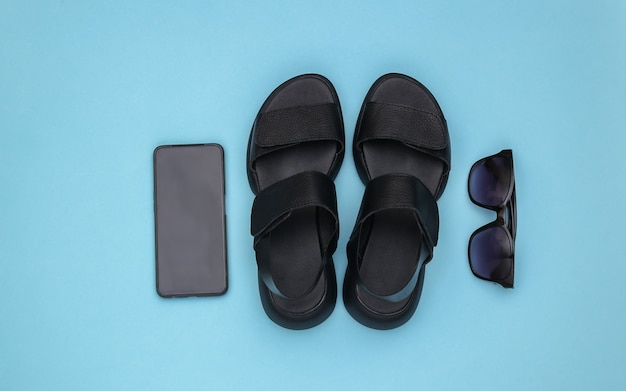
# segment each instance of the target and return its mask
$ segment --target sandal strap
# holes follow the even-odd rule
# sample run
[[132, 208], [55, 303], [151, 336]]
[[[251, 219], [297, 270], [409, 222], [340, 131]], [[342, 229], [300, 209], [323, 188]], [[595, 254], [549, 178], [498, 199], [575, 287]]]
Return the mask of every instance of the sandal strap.
[[[372, 179], [367, 185], [356, 225], [347, 246], [349, 265], [352, 269], [351, 273], [355, 278], [357, 286], [372, 295], [384, 300], [396, 302], [408, 298], [416, 287], [422, 266], [432, 260], [433, 250], [438, 240], [439, 221], [437, 204], [433, 196], [423, 183], [413, 176], [401, 174], [388, 174]], [[422, 237], [422, 242], [417, 267], [409, 282], [399, 291], [389, 295], [379, 295], [367, 288], [360, 275], [359, 268], [359, 250], [361, 243], [361, 227], [368, 219], [377, 213], [390, 209], [402, 209], [415, 213]]]
[[314, 206], [323, 208], [330, 213], [334, 220], [337, 229], [338, 228], [337, 207], [335, 185], [331, 178], [321, 172], [313, 171], [307, 171], [287, 178], [276, 183], [259, 192], [253, 203], [251, 218], [251, 233], [256, 240], [264, 235], [286, 217], [288, 213], [298, 209]]
[[[327, 175], [314, 171], [308, 171], [290, 177], [276, 183], [261, 191], [254, 200], [251, 217], [251, 232], [254, 237], [254, 245], [260, 277], [268, 288], [279, 297], [294, 299], [294, 297], [286, 297], [277, 287], [271, 273], [269, 265], [270, 242], [269, 233], [282, 222], [288, 218], [293, 211], [309, 207], [318, 207], [325, 211], [330, 218], [318, 219], [321, 251], [323, 261], [315, 281], [317, 282], [322, 273], [331, 254], [335, 251], [339, 234], [339, 227], [335, 187], [333, 181]], [[314, 289], [315, 284], [301, 296], [304, 296]]]
[[291, 107], [267, 112], [260, 114], [255, 123], [255, 135], [251, 149], [251, 160], [253, 161], [264, 155], [279, 149], [305, 142], [316, 141], [335, 141], [338, 145], [338, 154], [344, 150], [343, 130], [343, 124], [339, 107], [336, 103], [328, 103], [316, 105]]
[[435, 199], [426, 186], [418, 179], [412, 175], [400, 174], [388, 174], [373, 179], [367, 183], [356, 226], [361, 225], [371, 216], [381, 211], [391, 209], [407, 209], [413, 211], [416, 215], [422, 232], [431, 248], [437, 245], [438, 238], [439, 224], [438, 207]]
[[360, 149], [363, 142], [370, 140], [385, 139], [398, 141], [408, 146], [429, 154], [443, 160], [449, 168], [450, 162], [447, 156], [448, 140], [446, 133], [445, 119], [434, 113], [412, 107], [388, 103], [376, 102], [368, 102], [365, 107], [361, 121], [363, 125], [360, 130], [357, 148]]

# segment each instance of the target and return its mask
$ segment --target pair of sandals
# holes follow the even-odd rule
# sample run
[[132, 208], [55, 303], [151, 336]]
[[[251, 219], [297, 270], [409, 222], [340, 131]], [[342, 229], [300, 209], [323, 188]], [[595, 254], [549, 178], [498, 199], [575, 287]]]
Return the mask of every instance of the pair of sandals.
[[[259, 291], [264, 310], [275, 323], [290, 329], [306, 329], [322, 323], [333, 311], [337, 295], [336, 277], [332, 256], [337, 246], [339, 227], [334, 181], [343, 160], [345, 136], [338, 95], [329, 80], [318, 74], [305, 74], [288, 80], [273, 91], [262, 106], [255, 120], [248, 144], [247, 167], [249, 183], [256, 196], [252, 209], [251, 226], [258, 267]], [[436, 201], [445, 189], [450, 168], [450, 144], [445, 118], [434, 97], [421, 83], [405, 75], [388, 74], [379, 78], [370, 89], [361, 108], [354, 137], [353, 152], [358, 173], [366, 187], [357, 220], [347, 246], [348, 264], [343, 290], [344, 303], [351, 316], [364, 325], [376, 329], [391, 329], [406, 323], [415, 311], [422, 291], [425, 265], [431, 260], [438, 236], [438, 210]]]

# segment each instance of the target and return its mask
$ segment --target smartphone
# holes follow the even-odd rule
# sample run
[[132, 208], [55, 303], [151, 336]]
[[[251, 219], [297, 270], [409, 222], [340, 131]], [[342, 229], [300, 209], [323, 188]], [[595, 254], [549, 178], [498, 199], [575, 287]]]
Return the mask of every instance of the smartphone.
[[156, 260], [156, 288], [159, 295], [165, 297], [205, 296], [224, 294], [227, 289], [227, 278], [224, 155], [222, 147], [218, 144], [197, 144], [193, 145], [169, 145], [157, 147], [154, 151], [154, 197]]

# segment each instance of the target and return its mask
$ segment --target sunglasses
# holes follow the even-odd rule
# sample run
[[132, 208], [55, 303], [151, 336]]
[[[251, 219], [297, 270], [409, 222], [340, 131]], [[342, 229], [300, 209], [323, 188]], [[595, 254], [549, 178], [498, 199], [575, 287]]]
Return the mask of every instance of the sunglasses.
[[496, 211], [497, 215], [496, 220], [476, 230], [470, 237], [468, 253], [471, 270], [476, 277], [498, 283], [506, 288], [513, 288], [514, 276], [514, 244], [516, 233], [516, 206], [515, 185], [512, 150], [508, 149], [478, 161], [471, 167], [468, 182], [468, 190], [471, 201], [481, 207]]

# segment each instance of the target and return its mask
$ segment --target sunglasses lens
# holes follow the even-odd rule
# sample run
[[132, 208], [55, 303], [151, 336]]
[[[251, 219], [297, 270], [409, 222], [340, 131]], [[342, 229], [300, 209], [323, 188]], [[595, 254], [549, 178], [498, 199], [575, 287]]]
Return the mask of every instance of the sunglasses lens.
[[493, 281], [500, 281], [508, 277], [512, 270], [513, 245], [509, 236], [504, 228], [499, 226], [493, 226], [486, 229], [478, 231], [471, 239], [469, 248], [470, 262], [473, 272], [482, 278]]
[[472, 198], [480, 204], [494, 207], [502, 205], [506, 199], [510, 188], [512, 177], [512, 163], [510, 159], [500, 156], [495, 156], [482, 161], [476, 164], [472, 169], [470, 173], [469, 184], [469, 191]]

